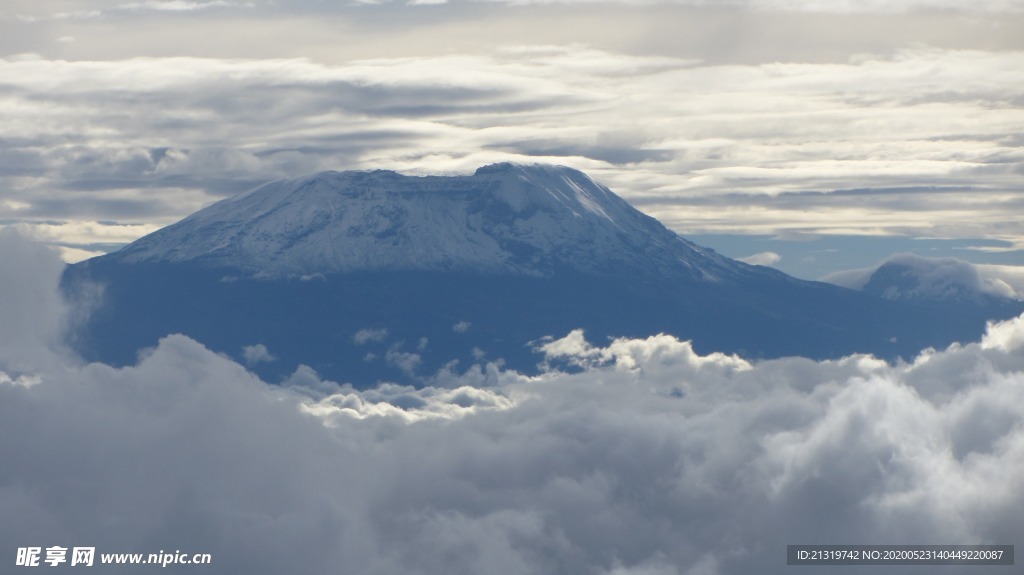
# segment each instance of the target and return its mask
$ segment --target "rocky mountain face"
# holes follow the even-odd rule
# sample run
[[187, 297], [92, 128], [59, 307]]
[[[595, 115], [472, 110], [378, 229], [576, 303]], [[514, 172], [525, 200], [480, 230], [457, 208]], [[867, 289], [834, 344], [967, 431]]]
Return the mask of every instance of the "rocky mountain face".
[[532, 351], [536, 341], [582, 327], [593, 342], [621, 336], [641, 337], [664, 332], [692, 340], [698, 352], [723, 351], [755, 358], [797, 355], [819, 358], [862, 352], [890, 358], [979, 336], [988, 317], [974, 309], [942, 308], [896, 301], [827, 284], [797, 280], [773, 269], [741, 263], [685, 240], [577, 170], [562, 167], [501, 164], [480, 168], [473, 176], [412, 177], [386, 171], [321, 173], [305, 178], [274, 182], [215, 204], [115, 252], [67, 268], [64, 287], [71, 294], [101, 287], [103, 300], [78, 335], [77, 346], [87, 358], [130, 364], [139, 349], [153, 345], [163, 335], [179, 331], [244, 362], [268, 379], [283, 378], [302, 363], [338, 381], [367, 386], [381, 380], [419, 382], [443, 368], [461, 370], [475, 363], [500, 360], [517, 369], [530, 372], [541, 358]]

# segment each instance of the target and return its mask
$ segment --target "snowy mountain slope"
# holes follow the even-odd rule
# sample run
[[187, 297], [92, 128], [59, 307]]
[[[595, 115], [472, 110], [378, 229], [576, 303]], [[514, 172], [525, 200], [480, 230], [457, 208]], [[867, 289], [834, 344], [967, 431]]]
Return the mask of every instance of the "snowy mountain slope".
[[578, 171], [560, 167], [499, 164], [459, 177], [409, 177], [390, 172], [328, 172], [301, 179], [275, 182], [213, 205], [116, 252], [68, 267], [63, 283], [68, 293], [101, 284], [105, 299], [78, 335], [77, 346], [85, 358], [131, 364], [138, 350], [175, 331], [188, 334], [214, 349], [242, 359], [257, 345], [276, 360], [253, 367], [267, 378], [285, 377], [303, 363], [334, 379], [367, 385], [381, 379], [416, 382], [457, 360], [461, 366], [500, 358], [516, 369], [531, 371], [539, 360], [530, 343], [582, 327], [592, 341], [667, 333], [692, 341], [699, 352], [723, 351], [753, 357], [805, 356], [822, 359], [862, 351], [888, 358], [911, 355], [924, 348], [978, 337], [990, 310], [898, 302], [823, 283], [798, 280], [775, 270], [734, 261], [685, 240]]
[[470, 270], [481, 273], [550, 274], [557, 267], [620, 273], [623, 267], [639, 271], [656, 267], [669, 272], [712, 278], [733, 266], [732, 262], [681, 238], [578, 171], [560, 167], [499, 164], [479, 169], [472, 177], [410, 177], [387, 171], [320, 173], [307, 178], [274, 182], [218, 203], [130, 245], [114, 257], [126, 263], [161, 262], [192, 262], [282, 277], [290, 274], [341, 273], [381, 270]]

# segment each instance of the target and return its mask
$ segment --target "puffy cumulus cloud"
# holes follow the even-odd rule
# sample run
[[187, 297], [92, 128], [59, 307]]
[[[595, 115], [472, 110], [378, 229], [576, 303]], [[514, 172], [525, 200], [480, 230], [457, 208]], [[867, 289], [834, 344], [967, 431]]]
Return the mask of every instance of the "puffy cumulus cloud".
[[[318, 432], [319, 425], [279, 412], [266, 387], [236, 364], [224, 360], [187, 338], [173, 335], [137, 366], [118, 371], [96, 364], [69, 373], [56, 370], [30, 389], [2, 386], [3, 433], [20, 437], [0, 448], [6, 464], [0, 499], [6, 517], [0, 524], [4, 539], [15, 545], [96, 545], [98, 549], [194, 549], [198, 552], [234, 548], [221, 567], [226, 572], [287, 570], [286, 547], [305, 556], [319, 546], [315, 537], [330, 537], [347, 529], [343, 518], [330, 512], [331, 504], [288, 492], [292, 489], [330, 492], [333, 482], [319, 471], [296, 473], [307, 457], [335, 458], [330, 439]], [[326, 569], [325, 557], [310, 558], [307, 565]], [[223, 423], [219, 432], [210, 427], [216, 417]], [[301, 429], [318, 430], [304, 438]], [[66, 478], [53, 484], [57, 472]], [[288, 458], [287, 452], [308, 454]], [[275, 486], [289, 486], [278, 493]]]
[[321, 417], [328, 426], [338, 426], [340, 419], [353, 418], [362, 419], [375, 416], [393, 417], [409, 423], [430, 419], [458, 419], [480, 411], [510, 409], [516, 402], [499, 391], [467, 385], [451, 388], [429, 386], [421, 388], [384, 383], [372, 389], [361, 391], [356, 390], [350, 385], [335, 387], [327, 394], [313, 401], [305, 401], [300, 405], [303, 411]]
[[1023, 116], [1019, 105], [1024, 78], [1024, 52], [951, 49], [920, 45], [827, 61], [727, 63], [573, 44], [492, 46], [472, 53], [356, 59], [330, 64], [307, 58], [142, 57], [118, 60], [67, 60], [38, 57], [0, 58], [0, 118], [7, 128], [0, 149], [0, 220], [42, 224], [56, 221], [57, 242], [68, 247], [102, 243], [100, 236], [72, 239], [64, 230], [98, 231], [97, 220], [163, 225], [216, 199], [267, 180], [325, 169], [395, 169], [410, 173], [465, 173], [494, 160], [549, 161], [583, 169], [671, 227], [685, 233], [837, 233], [997, 239], [1024, 246], [1024, 232], [1012, 214], [1020, 212]]
[[[1022, 534], [1017, 486], [1024, 476], [1022, 347], [957, 346], [914, 364], [893, 367], [864, 356], [820, 364], [794, 358], [723, 371], [722, 360], [699, 363], [685, 345], [658, 339], [623, 341], [583, 354], [615, 357], [614, 364], [572, 374], [553, 372], [532, 379], [501, 371], [491, 387], [462, 386], [413, 388], [388, 385], [360, 392], [344, 385], [318, 399], [264, 384], [238, 366], [182, 336], [173, 336], [133, 367], [117, 369], [96, 365], [56, 374], [29, 388], [0, 383], [4, 413], [0, 428], [23, 439], [0, 448], [10, 463], [3, 499], [5, 539], [21, 545], [86, 537], [100, 548], [135, 551], [172, 547], [211, 553], [220, 572], [315, 573], [334, 565], [356, 573], [411, 572], [584, 573], [783, 572], [783, 546], [795, 542], [1008, 542]], [[934, 393], [930, 378], [940, 372], [957, 389], [951, 396]], [[994, 327], [994, 332], [1024, 329], [1023, 318]]]
[[989, 325], [987, 332], [981, 343], [982, 347], [986, 349], [999, 349], [1006, 352], [1010, 352], [1024, 348], [1024, 322], [1016, 321], [1002, 322]]
[[387, 337], [389, 333], [389, 330], [385, 328], [365, 328], [356, 332], [352, 337], [353, 342], [359, 345], [363, 345], [372, 342], [383, 342]]
[[254, 344], [256, 345], [245, 346], [242, 353], [243, 357], [248, 365], [252, 366], [259, 363], [276, 361], [276, 357], [272, 355], [264, 344]]
[[403, 351], [400, 344], [397, 344], [388, 349], [385, 355], [385, 361], [398, 368], [409, 376], [414, 376], [416, 371], [422, 362], [422, 357], [420, 354]]
[[[460, 372], [453, 364], [422, 389], [388, 384], [365, 390], [322, 380], [310, 369], [300, 369], [281, 386], [268, 385], [239, 365], [182, 335], [169, 336], [132, 366], [80, 365], [51, 354], [24, 355], [16, 375], [5, 362], [0, 373], [0, 459], [0, 539], [15, 547], [95, 545], [98, 552], [154, 553], [170, 549], [211, 554], [217, 573], [318, 574], [343, 568], [346, 573], [785, 573], [784, 545], [798, 543], [1014, 543], [1023, 536], [1024, 475], [1024, 316], [991, 326], [983, 340], [926, 352], [912, 362], [892, 365], [865, 355], [824, 362], [796, 358], [750, 363], [731, 356], [696, 354], [688, 344], [663, 335], [594, 345], [577, 332], [540, 344], [547, 360], [564, 364], [531, 378], [485, 363]], [[5, 270], [33, 289], [13, 295], [39, 319], [60, 317], [52, 270], [40, 270], [32, 246], [4, 241]], [[0, 322], [5, 337], [31, 326]], [[1012, 568], [986, 567], [987, 573], [1012, 573]], [[948, 573], [969, 573], [972, 569], [948, 567]], [[44, 349], [50, 336], [33, 338]]]
[[750, 364], [740, 357], [716, 352], [703, 357], [694, 351], [690, 342], [679, 340], [672, 336], [661, 334], [649, 337], [645, 340], [616, 338], [606, 348], [596, 347], [586, 340], [583, 330], [574, 330], [561, 339], [548, 338], [536, 348], [546, 358], [548, 370], [560, 360], [574, 367], [593, 368], [608, 365], [627, 370], [637, 369], [649, 376], [651, 368], [661, 371], [668, 367], [683, 365], [694, 368], [712, 366], [728, 371], [750, 369]]

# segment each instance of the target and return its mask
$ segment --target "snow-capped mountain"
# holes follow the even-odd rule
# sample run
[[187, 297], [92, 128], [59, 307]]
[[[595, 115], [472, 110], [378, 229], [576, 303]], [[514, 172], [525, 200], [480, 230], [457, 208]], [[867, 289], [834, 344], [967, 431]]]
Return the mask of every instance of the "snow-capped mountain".
[[[325, 173], [272, 183], [215, 204], [115, 252], [69, 267], [63, 280], [67, 292], [103, 293], [102, 301], [78, 335], [78, 350], [87, 358], [126, 364], [165, 334], [180, 332], [251, 365], [264, 377], [281, 379], [302, 363], [335, 380], [366, 386], [382, 379], [415, 382], [442, 369], [465, 369], [476, 363], [500, 360], [517, 369], [531, 371], [541, 358], [532, 349], [545, 336], [560, 337], [580, 327], [592, 341], [667, 333], [691, 340], [699, 352], [723, 351], [753, 357], [805, 356], [819, 358], [863, 352], [891, 358], [980, 336], [991, 310], [893, 301], [824, 283], [801, 281], [773, 269], [737, 262], [685, 240], [578, 171], [562, 167], [501, 164], [481, 168], [472, 176], [412, 177], [385, 171]], [[1022, 312], [1017, 308], [999, 311], [1006, 316]]]
[[626, 270], [637, 273], [679, 274], [710, 279], [735, 267], [735, 263], [676, 235], [579, 171], [563, 167], [498, 164], [479, 169], [470, 177], [409, 177], [389, 171], [320, 173], [306, 178], [277, 181], [220, 202], [137, 241], [112, 257], [125, 263], [194, 263], [277, 277], [318, 273], [342, 273], [384, 271], [468, 271], [483, 273], [549, 276], [558, 268], [619, 274]]

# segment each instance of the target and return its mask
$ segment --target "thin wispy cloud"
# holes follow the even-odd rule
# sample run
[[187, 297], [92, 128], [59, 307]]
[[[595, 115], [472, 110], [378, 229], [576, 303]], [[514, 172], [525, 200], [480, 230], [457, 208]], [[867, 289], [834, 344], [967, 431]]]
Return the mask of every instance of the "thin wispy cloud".
[[[520, 5], [539, 4], [619, 4], [639, 7], [663, 4], [702, 8], [721, 7], [771, 12], [806, 12], [843, 14], [866, 13], [894, 14], [925, 11], [948, 11], [972, 13], [1012, 12], [1024, 10], [1024, 3], [1019, 0], [895, 0], [891, 1], [873, 0], [732, 0], [723, 3], [706, 0], [601, 0], [597, 2], [590, 0], [478, 0], [479, 3]], [[25, 0], [14, 0], [10, 8], [13, 13], [35, 12], [61, 17], [71, 14], [105, 15], [121, 11], [145, 10], [183, 12], [221, 8], [241, 8], [273, 10], [279, 7], [278, 3], [267, 0], [150, 0], [130, 2], [121, 2], [105, 0], [81, 0], [75, 3], [77, 10], [46, 8]], [[299, 0], [288, 3], [292, 8], [329, 12], [343, 10], [359, 4], [428, 6], [446, 4], [446, 0], [384, 0], [328, 3], [311, 0]]]
[[743, 258], [739, 258], [739, 260], [750, 264], [757, 265], [770, 266], [780, 261], [783, 258], [778, 254], [774, 252], [760, 252]]
[[199, 10], [206, 10], [214, 8], [231, 8], [240, 7], [253, 8], [254, 4], [247, 2], [233, 2], [221, 0], [215, 0], [202, 2], [198, 1], [176, 0], [152, 0], [144, 2], [131, 2], [118, 5], [115, 10], [149, 10], [175, 12], [187, 12]]
[[1024, 82], [1024, 53], [951, 50], [920, 46], [885, 55], [862, 55], [842, 64], [709, 65], [686, 59], [613, 53], [584, 46], [523, 46], [474, 55], [376, 59], [331, 66], [305, 59], [231, 60], [204, 58], [156, 58], [83, 62], [13, 57], [0, 61], [0, 112], [8, 128], [0, 160], [5, 197], [0, 219], [25, 222], [111, 219], [164, 224], [220, 197], [270, 179], [325, 169], [391, 168], [412, 173], [464, 173], [496, 160], [551, 161], [583, 169], [684, 233], [715, 232], [901, 234], [996, 237], [1020, 246], [1024, 233], [1012, 215], [1024, 192], [1018, 181], [1024, 158], [1018, 135], [1024, 128], [1024, 115], [1017, 105]]

